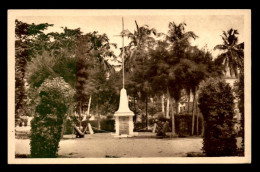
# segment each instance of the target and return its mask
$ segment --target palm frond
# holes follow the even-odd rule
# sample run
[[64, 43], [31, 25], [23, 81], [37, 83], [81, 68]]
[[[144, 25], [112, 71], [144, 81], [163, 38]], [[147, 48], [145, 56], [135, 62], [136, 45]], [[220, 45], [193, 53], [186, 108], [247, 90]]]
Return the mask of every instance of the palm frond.
[[218, 50], [216, 49], [222, 50], [226, 50], [227, 48], [227, 46], [225, 45], [216, 45], [214, 48], [214, 50]]

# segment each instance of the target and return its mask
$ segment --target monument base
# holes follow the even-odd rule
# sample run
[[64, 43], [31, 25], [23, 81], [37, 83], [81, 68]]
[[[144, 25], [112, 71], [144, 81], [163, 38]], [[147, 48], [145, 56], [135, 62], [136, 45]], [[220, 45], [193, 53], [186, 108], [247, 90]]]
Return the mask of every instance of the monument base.
[[116, 113], [115, 116], [115, 131], [116, 131], [114, 135], [116, 137], [131, 137], [135, 135], [133, 131], [134, 127], [133, 120], [133, 113], [127, 112], [129, 113]]
[[123, 87], [120, 92], [120, 97], [119, 108], [117, 112], [116, 111], [114, 115], [115, 119], [115, 131], [116, 131], [114, 136], [117, 137], [130, 137], [134, 136], [134, 131], [133, 133], [134, 126], [133, 119], [134, 113], [129, 109], [128, 102], [127, 94], [125, 89]]
[[133, 137], [138, 136], [138, 132], [133, 132], [133, 135], [124, 135], [126, 134], [120, 135], [115, 134], [117, 133], [112, 133], [111, 135], [118, 138], [122, 138]]

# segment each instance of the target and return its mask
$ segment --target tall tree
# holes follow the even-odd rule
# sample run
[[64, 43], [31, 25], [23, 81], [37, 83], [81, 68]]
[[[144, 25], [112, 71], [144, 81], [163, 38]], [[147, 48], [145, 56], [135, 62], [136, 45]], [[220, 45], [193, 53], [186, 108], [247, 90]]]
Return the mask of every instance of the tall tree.
[[[111, 43], [110, 45], [109, 40], [106, 34], [99, 34], [96, 32], [92, 32], [94, 33], [88, 33], [84, 35], [81, 35], [81, 36], [78, 40], [76, 52], [76, 58], [78, 59], [77, 68], [77, 80], [76, 84], [77, 94], [77, 106], [79, 111], [81, 111], [83, 105], [87, 103], [89, 97], [95, 89], [95, 85], [93, 83], [93, 78], [91, 78], [92, 74], [95, 70], [99, 70], [103, 69], [107, 72], [111, 71], [112, 70], [111, 66], [106, 59], [108, 57], [114, 57], [113, 53], [110, 49]], [[106, 75], [107, 73], [103, 74]]]
[[33, 53], [35, 44], [34, 43], [34, 39], [38, 38], [42, 38], [41, 39], [45, 37], [43, 31], [48, 27], [53, 25], [46, 23], [36, 25], [34, 24], [28, 24], [18, 20], [15, 20], [15, 74], [15, 122], [17, 125], [20, 115], [26, 115], [27, 111], [27, 92], [25, 74], [27, 63], [33, 57]]
[[[136, 29], [133, 34], [129, 30], [124, 30], [122, 34], [124, 34], [130, 39], [130, 43], [125, 47], [125, 66], [126, 74], [130, 80], [131, 81], [126, 81], [126, 85], [127, 89], [130, 89], [130, 95], [134, 97], [134, 101], [137, 99], [135, 99], [137, 96], [140, 100], [145, 102], [146, 122], [146, 126], [148, 130], [148, 103], [151, 92], [151, 87], [148, 78], [146, 70], [147, 70], [146, 66], [149, 59], [149, 49], [151, 49], [155, 44], [155, 40], [152, 36], [157, 34], [155, 29], [154, 28], [150, 28], [148, 27], [150, 26], [146, 25], [139, 27], [139, 26], [135, 20], [136, 28]], [[130, 88], [131, 85], [134, 85], [134, 87]]]
[[[179, 101], [181, 97], [181, 89], [191, 90], [189, 86], [188, 88], [186, 83], [185, 85], [185, 80], [187, 79], [187, 75], [183, 72], [186, 70], [181, 64], [181, 60], [186, 57], [186, 51], [190, 46], [190, 38], [195, 39], [198, 37], [194, 32], [190, 31], [186, 32], [185, 28], [186, 24], [186, 23], [182, 22], [184, 23], [176, 24], [174, 21], [169, 23], [168, 28], [169, 28], [166, 40], [170, 42], [170, 51], [176, 58], [174, 61], [169, 63], [175, 63], [175, 67], [173, 68], [172, 69], [170, 73], [175, 76], [174, 79], [175, 88], [171, 89], [172, 93], [171, 93], [175, 100], [176, 114], [178, 114], [178, 109]], [[172, 120], [174, 119], [173, 112], [172, 114]]]
[[237, 35], [239, 34], [237, 30], [232, 28], [227, 31], [223, 31], [223, 35], [221, 35], [222, 41], [223, 39], [223, 44], [217, 45], [213, 48], [216, 50], [217, 49], [223, 51], [223, 53], [218, 57], [223, 64], [224, 62], [225, 70], [225, 74], [228, 67], [231, 76], [235, 75], [235, 77], [238, 77], [238, 70], [242, 71], [241, 70], [244, 62], [244, 51], [243, 53], [244, 46], [244, 42], [240, 43], [238, 43], [238, 39]]
[[[182, 87], [180, 78], [176, 75], [175, 70], [176, 63], [178, 60], [176, 56], [172, 56], [172, 54], [167, 50], [168, 44], [167, 42], [163, 41], [164, 42], [160, 41], [158, 43], [158, 47], [154, 50], [150, 50], [151, 59], [149, 61], [149, 72], [148, 72], [150, 75], [149, 79], [151, 83], [154, 92], [158, 91], [163, 93], [168, 96], [171, 104], [172, 102], [172, 96], [175, 100], [176, 104], [178, 104], [178, 102], [181, 96], [181, 91]], [[172, 113], [172, 134], [175, 135], [175, 131], [174, 118], [173, 111]], [[176, 111], [178, 111], [178, 107], [177, 106]]]

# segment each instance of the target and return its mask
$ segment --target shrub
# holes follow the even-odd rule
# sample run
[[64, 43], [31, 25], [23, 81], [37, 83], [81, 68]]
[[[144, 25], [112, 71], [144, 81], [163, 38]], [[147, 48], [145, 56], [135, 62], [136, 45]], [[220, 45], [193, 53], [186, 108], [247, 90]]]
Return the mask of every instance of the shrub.
[[75, 92], [62, 78], [58, 77], [53, 79], [46, 79], [41, 85], [38, 90], [38, 97], [36, 103], [36, 112], [31, 124], [30, 144], [31, 148], [31, 157], [36, 158], [48, 158], [57, 157], [58, 148], [61, 137], [62, 126], [64, 117], [69, 107], [69, 106], [73, 99]]
[[155, 121], [157, 125], [157, 131], [156, 129], [157, 136], [166, 136], [166, 132], [169, 131], [170, 123], [171, 125], [171, 120], [166, 118], [163, 114], [158, 113], [157, 121], [156, 119]]
[[[175, 115], [175, 129], [177, 134], [181, 137], [183, 137], [190, 136], [192, 131], [192, 115], [190, 114], [184, 114], [180, 115]], [[202, 131], [202, 119], [200, 115], [199, 114], [198, 125], [198, 133], [195, 134], [200, 135]], [[195, 119], [195, 127], [197, 124], [197, 120]], [[196, 118], [198, 117], [194, 117]]]
[[110, 132], [114, 132], [115, 130], [114, 126], [115, 120], [113, 119], [101, 119], [100, 122], [100, 129], [104, 131], [99, 131], [97, 130], [98, 126], [98, 120], [91, 120], [91, 121], [89, 120], [83, 121], [81, 124], [84, 129], [85, 129], [86, 126], [87, 128], [87, 124], [90, 123], [94, 132], [103, 132], [105, 131]]
[[134, 123], [134, 131], [140, 131], [145, 129], [146, 128], [146, 124], [143, 122], [138, 122]]
[[175, 115], [175, 130], [176, 132], [180, 137], [189, 136], [191, 135], [191, 129], [192, 119], [192, 115]]
[[205, 131], [203, 141], [203, 149], [207, 156], [232, 156], [236, 155], [237, 146], [236, 145], [236, 138], [235, 138], [233, 117], [234, 113], [234, 99], [231, 88], [224, 80], [209, 79], [207, 82], [205, 82], [200, 91], [199, 98], [199, 107], [204, 117], [205, 123], [206, 123], [205, 127]]
[[238, 81], [234, 83], [234, 90], [236, 94], [236, 98], [238, 99], [238, 105], [239, 111], [241, 115], [241, 122], [240, 120], [241, 126], [241, 130], [239, 132], [239, 136], [243, 137], [242, 138], [242, 150], [240, 151], [244, 152], [244, 74], [243, 72], [239, 74], [239, 79]]
[[114, 132], [115, 130], [114, 126], [115, 128], [115, 120], [111, 119], [102, 119], [100, 123], [101, 127], [102, 130]]
[[[180, 137], [184, 137], [189, 136], [191, 135], [191, 131], [192, 115], [190, 114], [183, 114], [179, 115], [175, 115], [175, 131]], [[164, 132], [171, 132], [172, 124], [171, 119], [165, 118], [163, 114], [158, 113], [158, 116], [156, 120], [155, 121], [157, 124], [157, 135], [160, 136], [165, 136], [166, 133], [162, 133], [163, 126], [166, 121], [168, 121], [169, 125], [169, 129]], [[198, 135], [201, 134], [202, 130], [202, 119], [199, 115], [199, 131]], [[195, 121], [195, 127], [196, 125], [196, 119]]]
[[64, 125], [64, 134], [72, 134], [73, 132], [73, 121], [71, 120], [66, 119]]

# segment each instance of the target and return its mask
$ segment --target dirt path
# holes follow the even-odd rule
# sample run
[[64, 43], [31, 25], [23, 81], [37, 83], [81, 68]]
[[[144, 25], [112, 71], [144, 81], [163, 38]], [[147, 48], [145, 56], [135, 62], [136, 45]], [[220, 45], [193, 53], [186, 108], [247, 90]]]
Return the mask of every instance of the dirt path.
[[[202, 144], [202, 138], [165, 138], [161, 139], [155, 138], [153, 133], [139, 133], [139, 136], [130, 138], [116, 138], [111, 135], [111, 133], [98, 133], [100, 134], [89, 135], [85, 135], [85, 138], [75, 138], [71, 139], [71, 135], [67, 135], [61, 140], [60, 144], [60, 148], [58, 154], [63, 157], [81, 158], [88, 157], [152, 157], [181, 157], [185, 156], [189, 152], [201, 152]], [[30, 154], [30, 148], [28, 139], [21, 140], [16, 139], [16, 154]]]

